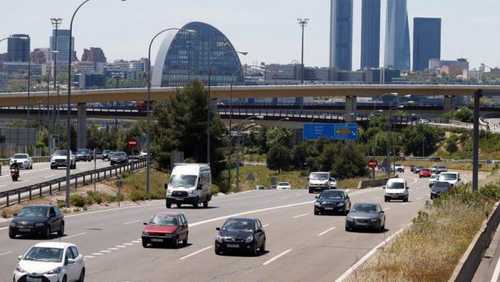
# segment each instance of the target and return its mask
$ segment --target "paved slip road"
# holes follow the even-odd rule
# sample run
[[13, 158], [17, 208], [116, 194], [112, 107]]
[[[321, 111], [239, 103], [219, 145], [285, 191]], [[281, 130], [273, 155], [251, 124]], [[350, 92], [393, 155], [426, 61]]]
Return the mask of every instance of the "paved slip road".
[[[0, 192], [14, 189], [23, 187], [34, 184], [43, 182], [62, 177], [66, 176], [66, 169], [62, 167], [56, 170], [50, 170], [50, 163], [33, 163], [33, 170], [20, 170], [20, 177], [18, 182], [13, 182], [10, 176], [8, 167], [3, 165], [2, 170], [2, 176], [0, 176]], [[90, 162], [77, 162], [77, 168], [71, 171], [72, 174], [93, 170], [94, 168], [94, 161]], [[96, 164], [97, 164], [97, 168], [101, 168], [109, 166], [109, 162], [105, 162], [99, 159]]]
[[[156, 212], [165, 210], [164, 201], [154, 201], [142, 206], [94, 212], [66, 218], [66, 237], [60, 240], [78, 244], [86, 257], [87, 271], [87, 281], [250, 281], [333, 281], [340, 276], [362, 257], [386, 238], [407, 225], [424, 205], [429, 196], [428, 180], [421, 180], [409, 172], [406, 177], [411, 188], [410, 203], [397, 202], [383, 203], [383, 189], [377, 188], [350, 192], [352, 202], [369, 201], [382, 203], [386, 211], [388, 232], [382, 233], [348, 233], [344, 231], [345, 216], [316, 216], [312, 214], [314, 197], [303, 190], [291, 191], [255, 191], [218, 197], [211, 202], [209, 209], [171, 209], [184, 212], [190, 222], [189, 246], [181, 249], [142, 248], [139, 239], [143, 228], [142, 223]], [[240, 255], [226, 256], [215, 256], [213, 248], [216, 227], [220, 226], [226, 217], [239, 214], [261, 218], [267, 233], [267, 253], [257, 257]], [[17, 263], [16, 257], [39, 240], [25, 239], [9, 240], [5, 228], [0, 230], [0, 281], [11, 281], [11, 274]]]

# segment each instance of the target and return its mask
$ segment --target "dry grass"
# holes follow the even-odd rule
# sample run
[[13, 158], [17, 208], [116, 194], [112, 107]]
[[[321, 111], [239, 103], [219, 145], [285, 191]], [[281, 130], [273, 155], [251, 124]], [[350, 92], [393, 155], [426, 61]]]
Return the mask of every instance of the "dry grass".
[[491, 210], [496, 197], [491, 196], [500, 192], [500, 186], [489, 187], [494, 194], [475, 195], [464, 190], [434, 202], [433, 206], [419, 213], [411, 228], [404, 232], [387, 247], [380, 251], [361, 268], [350, 277], [349, 281], [447, 281], [451, 275], [460, 258], [466, 250]]

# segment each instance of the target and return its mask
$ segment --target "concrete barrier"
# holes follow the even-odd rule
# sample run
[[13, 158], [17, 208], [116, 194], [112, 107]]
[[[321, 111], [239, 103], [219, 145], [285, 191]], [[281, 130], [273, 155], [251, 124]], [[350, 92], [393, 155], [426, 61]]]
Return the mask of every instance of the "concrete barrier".
[[488, 218], [483, 224], [481, 228], [475, 236], [472, 242], [460, 260], [451, 277], [448, 282], [468, 282], [472, 280], [481, 262], [483, 255], [488, 248], [494, 236], [496, 230], [500, 222], [500, 202], [497, 202], [492, 212]]
[[358, 189], [364, 189], [369, 188], [382, 186], [386, 184], [388, 180], [387, 178], [382, 178], [384, 179], [379, 179], [371, 180], [373, 179], [365, 180], [361, 180], [358, 184]]

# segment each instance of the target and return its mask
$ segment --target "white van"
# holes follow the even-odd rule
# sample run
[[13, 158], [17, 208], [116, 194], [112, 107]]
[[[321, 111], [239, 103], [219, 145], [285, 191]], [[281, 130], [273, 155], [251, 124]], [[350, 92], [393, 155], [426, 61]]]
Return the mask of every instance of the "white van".
[[170, 177], [169, 183], [165, 185], [166, 191], [166, 207], [170, 209], [172, 204], [176, 204], [178, 208], [185, 204], [190, 204], [197, 208], [201, 203], [205, 208], [208, 207], [208, 203], [211, 199], [211, 172], [209, 164], [176, 164]]
[[335, 178], [331, 176], [330, 172], [313, 172], [309, 174], [308, 183], [308, 187], [309, 193], [313, 193], [317, 191], [321, 192], [322, 191], [324, 190], [335, 189], [337, 188], [337, 182]]
[[385, 197], [385, 202], [388, 202], [392, 200], [401, 200], [405, 202], [408, 202], [409, 198], [409, 188], [407, 184], [406, 180], [405, 180], [401, 178], [393, 178], [388, 180], [386, 186], [384, 186], [385, 192], [384, 199]]

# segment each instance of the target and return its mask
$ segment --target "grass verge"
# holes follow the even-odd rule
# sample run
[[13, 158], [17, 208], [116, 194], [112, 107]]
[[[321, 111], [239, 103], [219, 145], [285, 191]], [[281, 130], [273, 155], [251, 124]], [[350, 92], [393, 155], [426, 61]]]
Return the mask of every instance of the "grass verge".
[[348, 281], [447, 281], [477, 232], [491, 211], [494, 203], [500, 199], [500, 184], [485, 185], [479, 193], [472, 193], [469, 186], [465, 186], [435, 201], [422, 211], [418, 215], [413, 221], [413, 225], [399, 236], [387, 247], [379, 252], [349, 278]]

